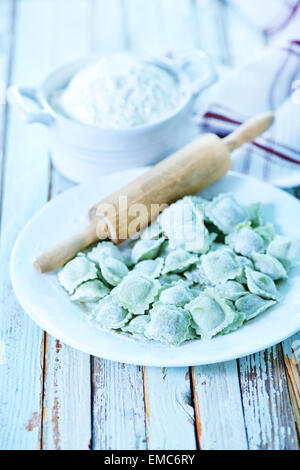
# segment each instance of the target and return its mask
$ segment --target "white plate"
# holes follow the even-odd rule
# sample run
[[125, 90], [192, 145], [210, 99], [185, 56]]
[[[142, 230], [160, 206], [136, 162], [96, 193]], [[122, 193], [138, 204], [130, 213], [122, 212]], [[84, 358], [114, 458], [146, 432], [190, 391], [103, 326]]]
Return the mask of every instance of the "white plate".
[[[188, 343], [178, 347], [171, 347], [154, 342], [140, 343], [119, 335], [104, 332], [90, 325], [81, 310], [69, 300], [68, 296], [57, 283], [55, 273], [41, 275], [35, 272], [32, 263], [33, 259], [44, 250], [81, 229], [87, 222], [87, 217], [83, 216], [94, 203], [142, 173], [146, 169], [135, 169], [119, 174], [108, 175], [94, 185], [80, 185], [62, 194], [43, 207], [28, 223], [16, 241], [11, 259], [11, 279], [17, 298], [30, 317], [42, 328], [63, 342], [87, 353], [107, 359], [140, 365], [159, 366], [182, 366], [206, 364], [229, 360], [247, 355], [266, 348], [283, 340], [300, 330], [300, 268], [299, 259], [290, 273], [289, 279], [280, 286], [280, 303], [235, 332], [206, 341], [200, 340]], [[264, 215], [287, 235], [295, 238], [299, 237], [298, 225], [300, 210], [300, 202], [286, 193], [260, 181], [231, 172], [203, 192], [203, 196], [212, 197], [221, 192], [232, 192], [243, 205], [258, 201], [265, 205]]]

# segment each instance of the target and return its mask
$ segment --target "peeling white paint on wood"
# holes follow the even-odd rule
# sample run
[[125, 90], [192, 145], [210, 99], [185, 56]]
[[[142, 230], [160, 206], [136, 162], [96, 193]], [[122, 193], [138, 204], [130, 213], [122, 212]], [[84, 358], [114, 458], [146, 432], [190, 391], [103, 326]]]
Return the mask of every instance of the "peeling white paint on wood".
[[[93, 372], [92, 381], [92, 427], [93, 431], [92, 448], [97, 449], [145, 449], [145, 416], [143, 396], [142, 368], [102, 360], [97, 358], [92, 358], [92, 368]], [[124, 2], [119, 0], [113, 0], [104, 4], [104, 1], [91, 2], [91, 28], [90, 32], [91, 42], [91, 47], [100, 54], [126, 49], [130, 44], [126, 30], [126, 20]], [[106, 24], [103, 29], [101, 24]]]
[[[6, 347], [6, 364], [0, 366], [0, 445], [2, 449], [35, 449], [40, 447], [43, 339], [43, 333], [25, 314], [16, 299], [9, 278], [9, 259], [15, 239], [29, 218], [46, 202], [48, 183], [48, 156], [46, 130], [26, 127], [15, 114], [11, 112], [5, 143], [5, 169], [3, 189], [1, 237], [0, 255], [1, 259], [0, 268], [0, 336]], [[36, 22], [33, 35], [32, 31], [32, 7], [38, 17], [48, 10], [49, 2], [29, 1], [18, 5], [15, 28], [12, 74], [12, 81], [30, 85], [38, 82], [51, 67], [49, 49], [49, 45], [52, 35], [49, 25]], [[3, 13], [3, 1], [0, 7]]]
[[[148, 368], [144, 369], [144, 388], [146, 415], [147, 447], [151, 449], [196, 449], [196, 444], [194, 426], [194, 414], [191, 402], [191, 392], [188, 368], [172, 369]], [[125, 10], [127, 30], [127, 45], [136, 52], [142, 54], [152, 53], [163, 54], [169, 51], [181, 52], [191, 50], [191, 43], [194, 47], [193, 33], [190, 28], [189, 23], [192, 13], [189, 2], [180, 0], [176, 2], [176, 8], [174, 8], [174, 2], [169, 0], [145, 2], [141, 0], [125, 0]]]
[[91, 417], [90, 358], [89, 356], [59, 342], [57, 339], [47, 335], [45, 365], [45, 375], [43, 409], [43, 449], [52, 450], [88, 450], [91, 445]]
[[285, 364], [286, 371], [290, 398], [293, 414], [298, 435], [300, 438], [300, 332], [298, 334], [290, 338], [282, 343], [283, 357]]
[[[197, 444], [204, 449], [247, 449], [247, 438], [250, 449], [297, 449], [298, 445], [294, 420], [299, 425], [299, 367], [295, 353], [298, 348], [299, 335], [272, 349], [239, 361], [240, 378], [236, 362], [194, 368], [192, 384], [188, 368], [174, 369], [144, 368], [144, 374], [141, 368], [92, 358], [92, 378], [90, 357], [57, 342], [54, 338], [46, 336], [46, 356], [44, 352], [44, 333], [24, 315], [14, 296], [8, 277], [8, 260], [15, 238], [29, 217], [51, 197], [70, 186], [53, 169], [49, 187], [48, 132], [40, 126], [25, 126], [12, 112], [8, 120], [4, 107], [0, 107], [0, 134], [5, 143], [5, 175], [0, 252], [0, 283], [1, 311], [6, 312], [0, 318], [0, 448], [32, 449], [37, 448], [88, 448], [91, 444], [97, 449], [163, 449], [195, 449]], [[218, 62], [228, 65], [241, 63], [245, 58], [245, 50], [250, 54], [264, 42], [263, 37], [220, 0], [108, 0], [21, 0], [17, 2], [0, 0], [0, 80], [6, 80], [11, 56], [13, 81], [30, 86], [39, 84], [52, 68], [82, 56], [90, 51], [104, 53], [130, 48], [139, 53], [163, 53], [168, 50], [184, 53], [201, 46]], [[17, 12], [13, 56], [10, 45], [11, 9], [15, 3]]]
[[162, 368], [146, 367], [144, 373], [147, 440], [148, 448], [154, 450], [164, 449], [173, 450], [193, 450], [197, 448], [195, 432], [195, 421], [189, 372], [189, 368]]
[[[91, 387], [90, 356], [63, 344], [50, 335], [46, 335], [44, 378], [43, 419], [43, 430], [42, 441], [43, 449], [52, 450], [87, 450], [91, 447], [92, 435], [91, 410]], [[90, 51], [90, 17], [91, 3], [82, 0], [76, 1], [76, 8], [70, 8], [75, 3], [69, 0], [62, 2], [58, 0], [52, 0], [52, 23], [55, 23], [56, 34], [52, 44], [53, 48], [52, 56], [53, 67], [57, 67], [64, 63], [85, 55]], [[58, 173], [55, 168], [51, 167], [49, 187], [49, 200], [75, 185]], [[51, 21], [50, 17], [46, 21]]]
[[145, 418], [143, 387], [142, 368], [134, 366], [104, 360], [97, 358], [93, 358], [93, 449], [99, 450], [103, 449], [110, 450], [139, 450], [146, 449]]
[[[61, 343], [53, 337], [46, 334], [44, 369], [43, 423], [42, 445], [45, 450], [88, 450], [91, 445], [92, 433], [91, 416], [91, 389], [90, 356]], [[50, 194], [52, 198], [73, 185], [54, 170], [52, 171]]]
[[249, 448], [253, 450], [291, 450], [298, 449], [298, 444], [297, 437], [288, 391], [286, 376], [280, 346], [275, 347], [240, 360], [240, 379]]
[[196, 428], [199, 448], [205, 450], [245, 450], [248, 448], [244, 422], [243, 411], [240, 392], [237, 366], [236, 361], [231, 361], [214, 365], [200, 366], [192, 368], [193, 385], [193, 389], [196, 417]]

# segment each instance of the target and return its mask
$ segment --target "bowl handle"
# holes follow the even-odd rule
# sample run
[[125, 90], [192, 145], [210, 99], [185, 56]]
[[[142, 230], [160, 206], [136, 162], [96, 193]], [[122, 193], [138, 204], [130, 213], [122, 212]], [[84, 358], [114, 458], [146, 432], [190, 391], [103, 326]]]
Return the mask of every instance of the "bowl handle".
[[[33, 88], [13, 86], [8, 88], [7, 94], [8, 100], [10, 104], [18, 113], [21, 118], [25, 121], [29, 123], [37, 122], [42, 123], [47, 125], [51, 125], [55, 120], [54, 116], [49, 112], [44, 109], [37, 95], [37, 90]], [[29, 99], [35, 103], [40, 109], [36, 111], [31, 110], [27, 103], [26, 104], [25, 98]]]
[[195, 51], [184, 57], [181, 61], [180, 67], [186, 74], [190, 80], [192, 84], [192, 92], [195, 97], [201, 92], [216, 82], [218, 78], [217, 72], [210, 57], [206, 53], [202, 51]]

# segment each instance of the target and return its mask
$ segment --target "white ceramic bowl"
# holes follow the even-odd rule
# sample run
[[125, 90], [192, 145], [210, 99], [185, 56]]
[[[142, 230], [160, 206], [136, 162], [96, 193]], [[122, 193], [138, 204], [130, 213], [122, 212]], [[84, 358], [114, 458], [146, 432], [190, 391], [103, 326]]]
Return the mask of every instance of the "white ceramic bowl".
[[[54, 92], [65, 88], [76, 72], [96, 61], [100, 57], [93, 56], [67, 64], [50, 74], [38, 89], [33, 88], [13, 86], [8, 89], [8, 100], [20, 115], [22, 119], [29, 123], [38, 122], [48, 126], [51, 134], [50, 144], [53, 161], [58, 170], [68, 178], [76, 182], [85, 182], [98, 176], [132, 167], [144, 166], [155, 163], [182, 146], [192, 139], [195, 134], [195, 126], [191, 116], [195, 101], [201, 92], [216, 81], [216, 72], [209, 58], [201, 51], [195, 51], [178, 63], [167, 59], [146, 59], [151, 62], [167, 69], [176, 76], [187, 92], [186, 98], [175, 112], [161, 121], [128, 129], [105, 129], [75, 121], [61, 114], [51, 106], [50, 99]], [[33, 100], [38, 107], [37, 111], [30, 109], [26, 103], [26, 99]]]

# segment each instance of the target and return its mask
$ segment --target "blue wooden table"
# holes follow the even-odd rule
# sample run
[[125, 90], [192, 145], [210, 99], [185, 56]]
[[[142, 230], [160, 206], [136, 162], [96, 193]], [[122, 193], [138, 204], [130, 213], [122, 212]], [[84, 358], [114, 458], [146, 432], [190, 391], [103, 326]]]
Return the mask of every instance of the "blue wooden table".
[[[299, 408], [299, 369], [293, 349], [300, 346], [300, 335], [270, 349], [243, 359], [215, 365], [175, 369], [145, 368], [116, 363], [88, 356], [65, 345], [41, 330], [28, 318], [16, 300], [9, 278], [9, 257], [16, 237], [29, 218], [50, 199], [72, 186], [51, 167], [48, 149], [47, 130], [40, 126], [27, 126], [18, 120], [5, 103], [0, 105], [1, 210], [0, 279], [0, 449], [280, 449], [298, 449], [300, 425]], [[222, 69], [240, 64], [266, 44], [266, 37], [220, 0], [0, 0], [0, 83], [2, 88], [12, 83], [36, 86], [55, 67], [93, 51], [105, 53], [128, 49], [138, 52], [162, 53], [168, 51], [186, 52], [201, 47], [210, 54]]]

